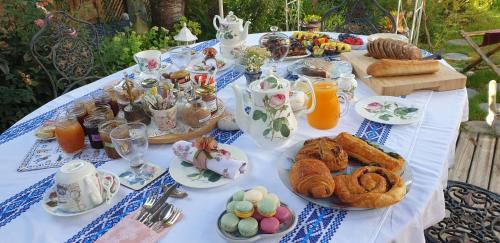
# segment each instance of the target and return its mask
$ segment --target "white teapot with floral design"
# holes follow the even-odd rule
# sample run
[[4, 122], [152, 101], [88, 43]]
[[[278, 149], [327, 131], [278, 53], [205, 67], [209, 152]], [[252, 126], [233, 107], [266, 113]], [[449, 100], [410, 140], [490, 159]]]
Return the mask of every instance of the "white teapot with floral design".
[[[259, 80], [252, 82], [248, 87], [250, 94], [249, 104], [250, 110], [248, 114], [244, 110], [245, 106], [242, 92], [238, 86], [234, 84], [232, 86], [236, 99], [236, 107], [235, 116], [237, 124], [242, 130], [253, 138], [255, 142], [264, 148], [271, 149], [285, 145], [297, 130], [297, 121], [290, 105], [289, 95], [292, 87], [290, 82], [277, 76], [273, 72], [270, 75]], [[316, 101], [313, 87], [310, 81], [302, 77], [298, 82], [305, 81], [308, 85], [311, 91], [312, 105], [304, 112], [309, 113], [315, 109]]]
[[[231, 10], [224, 20], [221, 16], [215, 15], [213, 21], [214, 28], [217, 30], [216, 37], [221, 43], [221, 45], [230, 46], [234, 46], [240, 44], [245, 41], [248, 35], [249, 26], [251, 21], [247, 21], [243, 25], [243, 20], [234, 15], [234, 14]], [[219, 24], [216, 23], [219, 22]]]

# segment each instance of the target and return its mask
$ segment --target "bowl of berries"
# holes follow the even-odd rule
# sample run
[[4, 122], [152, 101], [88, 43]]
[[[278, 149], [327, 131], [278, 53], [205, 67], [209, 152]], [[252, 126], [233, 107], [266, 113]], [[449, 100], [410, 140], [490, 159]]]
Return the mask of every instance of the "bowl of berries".
[[351, 45], [351, 48], [354, 50], [358, 50], [365, 49], [366, 47], [366, 45], [364, 45], [364, 41], [359, 37], [355, 35], [351, 34], [339, 34], [338, 38], [339, 40], [340, 41]]

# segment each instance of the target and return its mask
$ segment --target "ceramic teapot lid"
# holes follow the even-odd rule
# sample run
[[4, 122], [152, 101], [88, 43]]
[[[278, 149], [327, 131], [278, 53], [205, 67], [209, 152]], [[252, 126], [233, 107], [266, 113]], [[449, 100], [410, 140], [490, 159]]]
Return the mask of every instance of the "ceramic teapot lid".
[[236, 17], [232, 11], [230, 11], [223, 21], [223, 24], [231, 24], [238, 23], [240, 20], [237, 16]]
[[283, 89], [288, 88], [290, 82], [280, 77], [273, 72], [270, 73], [270, 74], [266, 76], [259, 80], [252, 83], [249, 88], [254, 91], [276, 90], [280, 90]]

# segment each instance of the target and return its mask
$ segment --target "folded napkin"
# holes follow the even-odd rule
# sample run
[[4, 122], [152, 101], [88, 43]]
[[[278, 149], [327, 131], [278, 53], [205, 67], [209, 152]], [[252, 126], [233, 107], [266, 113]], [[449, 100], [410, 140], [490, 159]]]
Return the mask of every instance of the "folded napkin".
[[[138, 210], [136, 210], [124, 218], [103, 235], [94, 242], [99, 243], [150, 243], [159, 241], [162, 237], [166, 235], [173, 226], [167, 228], [163, 228], [161, 231], [157, 232], [140, 222], [135, 220]], [[181, 214], [176, 224], [183, 218]]]
[[173, 148], [174, 154], [182, 160], [192, 164], [199, 169], [208, 169], [213, 171], [227, 178], [234, 179], [241, 175], [245, 173], [247, 166], [246, 161], [232, 159], [229, 151], [222, 149], [217, 149], [208, 153], [208, 155], [203, 151], [198, 150], [191, 142], [183, 141], [179, 141], [173, 144]]

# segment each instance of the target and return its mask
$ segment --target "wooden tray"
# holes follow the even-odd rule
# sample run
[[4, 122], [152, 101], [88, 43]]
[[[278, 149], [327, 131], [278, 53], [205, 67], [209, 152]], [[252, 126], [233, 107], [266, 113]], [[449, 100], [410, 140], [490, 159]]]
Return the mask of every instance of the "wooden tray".
[[381, 95], [397, 96], [406, 95], [419, 90], [423, 90], [444, 91], [465, 88], [466, 76], [441, 63], [440, 71], [433, 74], [429, 74], [405, 76], [391, 77], [367, 78], [368, 75], [366, 71], [368, 66], [378, 60], [374, 58], [365, 56], [367, 52], [366, 50], [342, 53], [341, 56], [342, 60], [348, 61], [352, 64], [354, 71], [359, 79], [360, 79], [378, 94]]
[[190, 140], [207, 134], [211, 131], [216, 127], [219, 120], [224, 117], [225, 111], [224, 113], [225, 107], [221, 100], [219, 98], [219, 108], [222, 104], [222, 111], [218, 111], [218, 114], [210, 119], [203, 127], [197, 128], [191, 132], [179, 134], [167, 134], [153, 137], [149, 137], [148, 140], [150, 144], [171, 144], [181, 140]]

